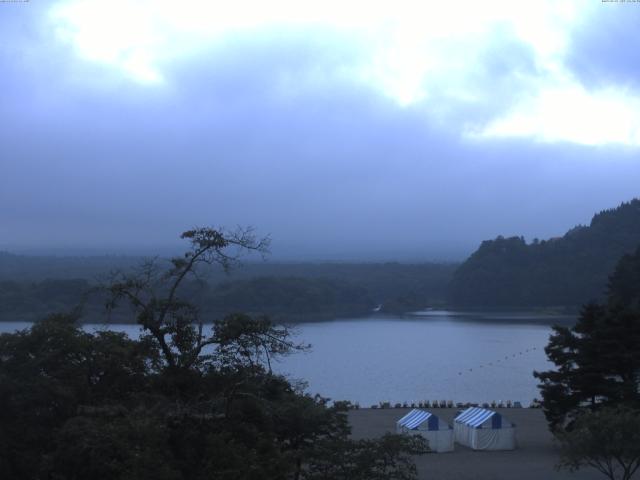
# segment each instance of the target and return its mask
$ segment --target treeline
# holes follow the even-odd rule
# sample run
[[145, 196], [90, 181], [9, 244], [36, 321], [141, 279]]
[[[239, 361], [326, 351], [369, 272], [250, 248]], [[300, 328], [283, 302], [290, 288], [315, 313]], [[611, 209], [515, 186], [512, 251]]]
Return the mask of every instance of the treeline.
[[[602, 211], [594, 216], [589, 226], [576, 226], [562, 237], [527, 243], [523, 237], [498, 238], [484, 242], [462, 265], [429, 263], [415, 264], [385, 263], [246, 263], [233, 270], [231, 276], [213, 268], [199, 272], [199, 279], [184, 286], [186, 295], [207, 316], [218, 316], [240, 311], [271, 315], [275, 318], [291, 322], [366, 315], [380, 304], [386, 313], [402, 313], [431, 306], [494, 308], [535, 307], [559, 307], [573, 309], [591, 300], [602, 300], [608, 278], [619, 259], [640, 245], [640, 200], [635, 199], [612, 209]], [[71, 309], [83, 299], [83, 294], [114, 270], [126, 271], [141, 262], [141, 257], [29, 257], [0, 252], [0, 320], [34, 320], [45, 314]], [[98, 321], [104, 310], [100, 298], [93, 295], [85, 304], [85, 317]]]
[[[188, 282], [181, 289], [181, 294], [199, 308], [203, 317], [211, 320], [236, 312], [245, 312], [270, 315], [279, 320], [288, 321], [303, 321], [350, 316], [360, 316], [371, 312], [375, 304], [366, 290], [348, 283], [323, 279], [262, 277], [256, 279], [223, 282], [212, 286], [204, 282]], [[85, 279], [70, 280], [48, 280], [40, 282], [18, 282], [0, 281], [0, 320], [35, 320], [58, 311], [70, 311], [81, 305], [84, 320], [100, 323], [104, 321], [127, 322], [127, 312], [116, 310], [106, 317], [104, 293]]]
[[450, 300], [453, 305], [468, 307], [507, 307], [578, 306], [591, 300], [601, 300], [605, 293], [608, 275], [612, 273], [618, 260], [625, 254], [633, 251], [640, 243], [640, 200], [635, 199], [614, 209], [605, 210], [595, 215], [589, 226], [578, 226], [566, 233], [563, 237], [527, 243], [522, 237], [505, 238], [501, 236], [491, 241], [485, 241], [456, 271], [450, 286]]
[[[397, 313], [420, 309], [428, 305], [442, 304], [447, 296], [446, 288], [457, 265], [430, 263], [414, 264], [382, 263], [280, 263], [265, 262], [241, 264], [228, 275], [218, 269], [203, 267], [198, 281], [192, 281], [182, 287], [187, 298], [199, 307], [205, 317], [223, 316], [233, 312], [251, 312], [257, 314], [267, 314], [279, 319], [293, 322], [367, 315], [378, 305], [383, 305], [383, 311]], [[0, 252], [0, 321], [15, 320], [34, 320], [55, 312], [68, 311], [84, 301], [85, 318], [101, 322], [104, 318], [104, 300], [99, 294], [85, 295], [93, 288], [107, 279], [110, 273], [117, 270], [127, 271], [142, 261], [142, 257], [31, 257]], [[126, 322], [126, 312], [114, 312], [110, 320]]]
[[203, 309], [213, 314], [223, 315], [239, 311], [257, 314], [264, 314], [289, 320], [294, 320], [298, 317], [308, 320], [316, 318], [335, 318], [343, 316], [358, 316], [371, 312], [375, 305], [374, 300], [365, 288], [346, 282], [324, 278], [276, 277], [261, 277], [253, 279], [223, 282], [212, 288], [202, 303]]
[[106, 255], [98, 256], [62, 256], [18, 255], [0, 250], [0, 281], [35, 282], [39, 282], [45, 279], [67, 280], [84, 279], [92, 281], [115, 269], [128, 269], [139, 265], [143, 258], [139, 256]]
[[[337, 296], [354, 298], [366, 294], [371, 303], [371, 307], [381, 305], [384, 313], [402, 313], [423, 308], [427, 306], [441, 306], [445, 304], [448, 293], [448, 285], [458, 264], [450, 263], [429, 263], [409, 264], [393, 262], [379, 263], [247, 263], [234, 270], [231, 276], [226, 276], [218, 270], [211, 270], [205, 278], [212, 284], [236, 282], [245, 286], [254, 285], [258, 279], [269, 278], [276, 284], [293, 286], [292, 279], [303, 279], [324, 282], [333, 282]], [[360, 289], [362, 294], [356, 294], [354, 289]]]
[[[59, 279], [55, 280], [46, 280], [38, 282], [0, 281], [0, 321], [22, 320], [27, 321], [37, 320], [55, 312], [72, 310], [82, 302], [91, 287], [88, 281], [83, 279], [74, 279], [70, 280]], [[94, 304], [97, 299], [93, 299]]]
[[[374, 264], [264, 264], [244, 264], [226, 276], [215, 270], [203, 270], [198, 279], [187, 282], [181, 287], [183, 296], [200, 308], [204, 318], [215, 319], [234, 312], [250, 312], [254, 314], [266, 314], [280, 321], [296, 322], [368, 315], [377, 305], [382, 305], [385, 312], [401, 313], [443, 303], [446, 297], [446, 287], [456, 266], [445, 264], [420, 264], [410, 265], [394, 263]], [[84, 321], [105, 322], [104, 296], [96, 288], [109, 269], [107, 263], [88, 259], [89, 265], [83, 270], [75, 260], [70, 263], [78, 271], [90, 273], [86, 278], [59, 278], [36, 281], [23, 279], [35, 277], [27, 274], [34, 258], [5, 255], [0, 258], [0, 263], [9, 259], [17, 267], [22, 260], [27, 265], [21, 279], [0, 281], [0, 321], [23, 320], [36, 320], [54, 312], [70, 311], [83, 302]], [[107, 320], [114, 322], [128, 322], [127, 312], [115, 310]], [[43, 257], [41, 261], [55, 265], [45, 268], [50, 273], [56, 274], [57, 260]]]

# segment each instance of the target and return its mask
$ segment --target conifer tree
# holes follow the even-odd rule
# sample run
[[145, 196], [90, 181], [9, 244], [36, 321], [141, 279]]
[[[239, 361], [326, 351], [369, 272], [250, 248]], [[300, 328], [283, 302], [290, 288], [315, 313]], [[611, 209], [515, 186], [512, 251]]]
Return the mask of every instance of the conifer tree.
[[595, 410], [608, 405], [625, 405], [640, 408], [640, 248], [632, 255], [625, 255], [620, 261], [609, 282], [607, 305], [589, 304], [584, 307], [577, 323], [572, 328], [555, 327], [545, 352], [558, 369], [544, 372], [534, 372], [534, 376], [539, 379], [545, 414], [552, 430], [558, 431], [571, 424], [580, 413], [589, 410]]

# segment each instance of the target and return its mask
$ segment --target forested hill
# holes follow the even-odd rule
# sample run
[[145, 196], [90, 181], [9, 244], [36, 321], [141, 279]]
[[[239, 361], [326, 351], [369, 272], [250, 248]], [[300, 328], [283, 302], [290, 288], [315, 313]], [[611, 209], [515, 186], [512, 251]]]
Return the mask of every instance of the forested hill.
[[604, 296], [608, 277], [621, 257], [635, 250], [640, 244], [640, 199], [635, 199], [616, 208], [602, 211], [594, 216], [589, 226], [577, 226], [566, 233], [563, 237], [528, 243], [521, 237], [505, 238], [501, 236], [493, 240], [482, 242], [481, 246], [455, 271], [450, 287], [450, 300], [453, 305], [466, 307], [577, 306], [591, 300], [601, 300]]

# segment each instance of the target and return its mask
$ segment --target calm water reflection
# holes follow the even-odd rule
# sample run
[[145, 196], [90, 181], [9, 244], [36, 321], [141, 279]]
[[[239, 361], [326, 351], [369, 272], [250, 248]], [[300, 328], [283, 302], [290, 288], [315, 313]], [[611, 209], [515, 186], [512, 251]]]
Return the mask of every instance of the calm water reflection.
[[[518, 400], [526, 404], [539, 395], [531, 372], [550, 368], [543, 350], [550, 333], [550, 322], [567, 321], [567, 317], [552, 318], [520, 313], [482, 314], [463, 312], [429, 311], [410, 316], [396, 317], [376, 317], [304, 324], [296, 326], [296, 336], [302, 341], [312, 344], [312, 352], [286, 357], [274, 367], [291, 377], [306, 379], [311, 392], [337, 399], [347, 399], [367, 406], [380, 401], [401, 401], [442, 400], [467, 401]], [[0, 331], [12, 331], [30, 326], [24, 322], [0, 322]], [[138, 332], [138, 327], [127, 325], [111, 325], [111, 329], [125, 331], [134, 337]], [[90, 324], [84, 328], [95, 330], [103, 326]]]

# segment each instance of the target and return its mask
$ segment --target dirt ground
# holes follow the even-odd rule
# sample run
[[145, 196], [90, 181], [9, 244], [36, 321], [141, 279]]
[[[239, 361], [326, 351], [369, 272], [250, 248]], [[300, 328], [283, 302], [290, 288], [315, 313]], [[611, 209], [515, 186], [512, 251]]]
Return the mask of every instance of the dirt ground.
[[[508, 419], [516, 424], [517, 449], [513, 451], [474, 451], [456, 443], [454, 453], [432, 453], [415, 457], [420, 479], [439, 480], [566, 480], [572, 479], [597, 480], [606, 478], [595, 470], [587, 469], [572, 473], [565, 470], [559, 471], [554, 468], [558, 460], [558, 455], [552, 436], [548, 431], [545, 419], [541, 409], [496, 409]], [[373, 438], [381, 436], [386, 432], [395, 432], [395, 422], [411, 409], [362, 409], [349, 412], [353, 438]], [[451, 425], [457, 409], [428, 409]]]

